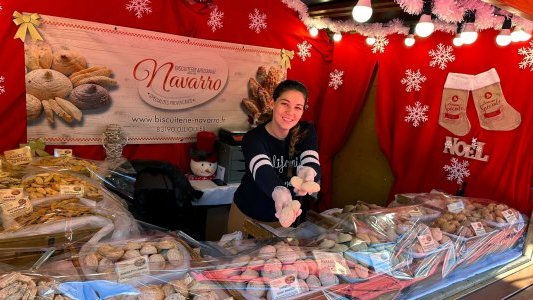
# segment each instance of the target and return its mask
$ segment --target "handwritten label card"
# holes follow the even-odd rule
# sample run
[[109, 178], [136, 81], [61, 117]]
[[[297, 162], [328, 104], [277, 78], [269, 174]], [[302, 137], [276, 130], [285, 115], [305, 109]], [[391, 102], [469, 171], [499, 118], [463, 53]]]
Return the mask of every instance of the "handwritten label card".
[[431, 235], [430, 233], [422, 235], [418, 236], [417, 237], [417, 238], [424, 252], [430, 252], [436, 249], [438, 245]]
[[280, 299], [296, 295], [300, 293], [301, 291], [297, 278], [293, 275], [288, 275], [278, 278], [274, 279], [269, 282], [272, 294], [272, 300]]
[[477, 237], [478, 236], [486, 234], [485, 228], [481, 222], [472, 222], [471, 225]]
[[60, 185], [60, 194], [63, 195], [70, 195], [74, 196], [81, 197], [84, 195], [84, 186], [80, 185]]
[[447, 205], [448, 211], [454, 213], [458, 213], [464, 211], [464, 204], [462, 201], [458, 201], [456, 202], [450, 203]]
[[137, 257], [127, 260], [115, 263], [115, 269], [118, 276], [118, 282], [124, 282], [139, 276], [150, 274], [148, 255]]
[[318, 269], [320, 270], [324, 268], [327, 268], [331, 270], [333, 274], [337, 274], [348, 275], [350, 271], [344, 258], [341, 253], [334, 253], [318, 251], [313, 251], [313, 254], [317, 262]]

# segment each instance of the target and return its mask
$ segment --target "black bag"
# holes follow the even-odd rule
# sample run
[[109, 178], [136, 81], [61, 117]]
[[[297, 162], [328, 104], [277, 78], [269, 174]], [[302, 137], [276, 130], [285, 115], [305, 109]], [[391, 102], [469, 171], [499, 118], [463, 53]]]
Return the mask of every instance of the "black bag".
[[134, 189], [134, 198], [130, 205], [129, 209], [136, 219], [142, 221], [171, 230], [180, 230], [192, 233], [194, 232], [194, 218], [192, 202], [196, 199], [201, 197], [202, 192], [195, 190], [191, 185], [182, 171], [170, 163], [150, 160], [133, 160], [131, 162], [137, 173]]

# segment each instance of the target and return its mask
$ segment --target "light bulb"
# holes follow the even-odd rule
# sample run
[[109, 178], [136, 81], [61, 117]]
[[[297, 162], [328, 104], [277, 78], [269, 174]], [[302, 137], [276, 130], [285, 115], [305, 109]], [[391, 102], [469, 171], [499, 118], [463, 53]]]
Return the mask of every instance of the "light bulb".
[[352, 11], [352, 16], [354, 20], [360, 23], [362, 23], [368, 21], [372, 15], [373, 10], [372, 9], [370, 0], [359, 0], [357, 4], [354, 7]]
[[333, 39], [336, 43], [337, 42], [341, 41], [342, 37], [341, 33], [336, 32], [335, 34], [334, 32]]
[[425, 14], [423, 14], [415, 27], [415, 31], [418, 36], [423, 37], [427, 37], [433, 33], [434, 29], [434, 25], [431, 20], [431, 15]]
[[522, 36], [521, 41], [528, 41], [531, 37], [531, 33], [526, 31], [522, 31]]
[[461, 34], [461, 37], [463, 44], [471, 44], [475, 42], [477, 40], [478, 34], [475, 30], [474, 25], [474, 23], [466, 23], [466, 24]]
[[310, 28], [309, 31], [309, 32], [312, 37], [316, 37], [318, 35], [319, 31], [316, 27], [315, 28], [314, 26]]
[[520, 42], [522, 39], [522, 34], [523, 30], [516, 27], [515, 28], [511, 34], [511, 41], [514, 42]]
[[463, 44], [463, 40], [461, 38], [460, 34], [457, 34], [454, 38], [453, 40], [453, 44], [458, 47], [462, 46]]
[[369, 45], [374, 45], [376, 41], [377, 40], [373, 37], [367, 37], [366, 39], [366, 43]]
[[404, 44], [409, 47], [413, 46], [415, 44], [415, 40], [413, 36], [413, 34], [409, 34], [404, 40]]
[[502, 29], [496, 38], [496, 43], [500, 46], [505, 46], [509, 45], [511, 41], [510, 30], [511, 29]]

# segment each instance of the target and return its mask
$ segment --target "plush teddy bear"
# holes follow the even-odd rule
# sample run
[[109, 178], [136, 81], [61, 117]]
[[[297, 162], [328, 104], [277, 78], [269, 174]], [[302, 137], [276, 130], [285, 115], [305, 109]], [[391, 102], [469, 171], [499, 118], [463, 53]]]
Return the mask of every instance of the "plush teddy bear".
[[202, 131], [197, 133], [197, 140], [195, 145], [191, 148], [190, 153], [191, 159], [190, 164], [191, 172], [196, 176], [192, 179], [198, 180], [207, 179], [213, 179], [217, 170], [217, 159], [216, 142], [217, 138], [214, 132]]

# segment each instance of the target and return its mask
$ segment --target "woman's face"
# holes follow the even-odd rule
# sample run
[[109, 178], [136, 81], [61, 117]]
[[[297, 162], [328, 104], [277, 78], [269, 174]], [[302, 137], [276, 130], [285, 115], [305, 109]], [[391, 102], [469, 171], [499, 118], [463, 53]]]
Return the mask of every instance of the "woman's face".
[[300, 120], [303, 114], [304, 110], [305, 100], [304, 96], [301, 92], [294, 90], [288, 90], [280, 95], [280, 97], [274, 102], [273, 109], [273, 115], [272, 120], [274, 124], [283, 130], [289, 130], [297, 124]]

